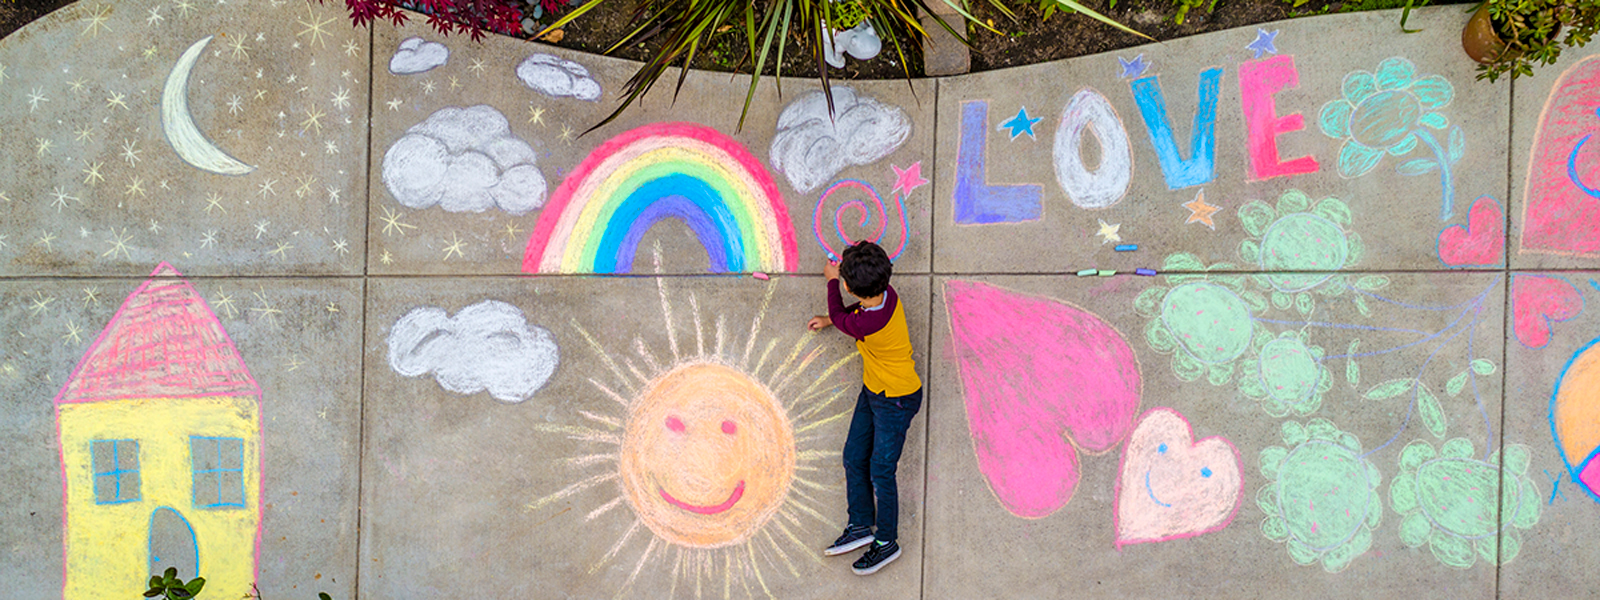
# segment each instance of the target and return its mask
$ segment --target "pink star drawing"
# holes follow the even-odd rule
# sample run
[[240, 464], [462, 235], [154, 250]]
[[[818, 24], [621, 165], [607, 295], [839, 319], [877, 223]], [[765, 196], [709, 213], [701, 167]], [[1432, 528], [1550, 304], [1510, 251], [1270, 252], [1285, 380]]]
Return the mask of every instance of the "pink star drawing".
[[891, 190], [891, 194], [903, 190], [908, 197], [915, 188], [927, 184], [928, 180], [921, 177], [921, 162], [918, 161], [903, 169], [891, 163], [891, 167], [895, 174], [896, 180], [895, 185]]

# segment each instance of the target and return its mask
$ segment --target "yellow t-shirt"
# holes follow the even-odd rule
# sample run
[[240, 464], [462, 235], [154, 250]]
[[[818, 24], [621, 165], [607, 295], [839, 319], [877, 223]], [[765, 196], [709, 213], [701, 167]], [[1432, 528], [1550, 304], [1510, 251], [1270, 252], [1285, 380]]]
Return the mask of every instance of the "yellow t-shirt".
[[883, 305], [864, 310], [857, 304], [844, 307], [838, 281], [829, 281], [829, 297], [830, 319], [839, 330], [857, 339], [856, 345], [863, 358], [863, 382], [869, 391], [895, 397], [909, 395], [922, 387], [921, 381], [916, 371], [907, 322], [902, 304], [892, 286], [887, 289]]

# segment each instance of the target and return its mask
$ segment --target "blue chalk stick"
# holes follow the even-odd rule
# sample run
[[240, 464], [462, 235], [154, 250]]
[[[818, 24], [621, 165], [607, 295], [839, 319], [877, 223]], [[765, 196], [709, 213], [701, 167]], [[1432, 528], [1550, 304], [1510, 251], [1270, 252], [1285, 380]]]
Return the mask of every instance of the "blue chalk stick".
[[1114, 249], [1117, 252], [1121, 252], [1134, 251], [1138, 250], [1138, 246], [1135, 244], [1124, 244], [1115, 246]]
[[1154, 276], [1158, 273], [1155, 270], [1146, 268], [1138, 268], [1134, 271], [1137, 275], [1146, 276]]

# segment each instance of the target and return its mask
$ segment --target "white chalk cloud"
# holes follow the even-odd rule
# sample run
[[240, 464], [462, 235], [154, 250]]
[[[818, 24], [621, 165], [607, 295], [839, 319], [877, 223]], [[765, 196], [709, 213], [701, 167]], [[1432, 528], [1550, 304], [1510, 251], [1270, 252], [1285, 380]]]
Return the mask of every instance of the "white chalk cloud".
[[897, 107], [881, 103], [870, 97], [858, 95], [850, 87], [832, 86], [835, 114], [830, 118], [824, 93], [820, 90], [801, 97], [790, 104], [780, 114], [770, 151], [771, 165], [784, 174], [793, 188], [801, 192], [809, 192], [826, 183], [847, 166], [870, 164], [889, 155], [905, 143], [910, 133], [911, 123], [904, 111]]
[[599, 99], [602, 90], [599, 84], [581, 64], [551, 55], [539, 53], [529, 56], [520, 63], [516, 70], [517, 75], [526, 86], [544, 95], [557, 98], [570, 97], [587, 101], [595, 101]]
[[421, 73], [445, 64], [448, 60], [449, 50], [445, 45], [437, 42], [428, 42], [419, 37], [411, 37], [401, 42], [396, 52], [392, 57], [389, 64], [389, 69], [393, 74], [404, 75]]
[[486, 300], [460, 310], [453, 318], [438, 307], [419, 307], [409, 312], [396, 322], [388, 336], [389, 364], [396, 373], [406, 377], [433, 376], [441, 387], [456, 394], [470, 395], [486, 390], [497, 400], [514, 403], [526, 401], [549, 380], [558, 365], [559, 353], [553, 336], [548, 330], [528, 323], [520, 309], [504, 302]]
[[504, 115], [491, 106], [480, 105], [467, 108], [449, 107], [441, 109], [410, 129], [390, 147], [384, 158], [382, 178], [390, 194], [403, 205], [420, 210], [437, 205], [449, 212], [482, 212], [494, 206], [516, 216], [541, 207], [546, 198], [547, 182], [536, 165], [536, 153], [529, 144], [514, 136]]

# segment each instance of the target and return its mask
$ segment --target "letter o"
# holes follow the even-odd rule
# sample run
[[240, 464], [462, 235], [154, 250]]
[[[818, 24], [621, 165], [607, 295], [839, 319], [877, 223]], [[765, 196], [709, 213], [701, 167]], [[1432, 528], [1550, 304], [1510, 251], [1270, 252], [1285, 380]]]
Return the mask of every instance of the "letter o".
[[[1054, 165], [1058, 181], [1072, 203], [1084, 209], [1099, 209], [1113, 206], [1124, 197], [1130, 184], [1132, 159], [1127, 133], [1115, 110], [1104, 96], [1093, 89], [1085, 88], [1073, 96], [1066, 105], [1056, 133], [1053, 150]], [[1086, 127], [1095, 136], [1101, 148], [1101, 162], [1093, 172], [1086, 168], [1081, 157], [1082, 137]]]

